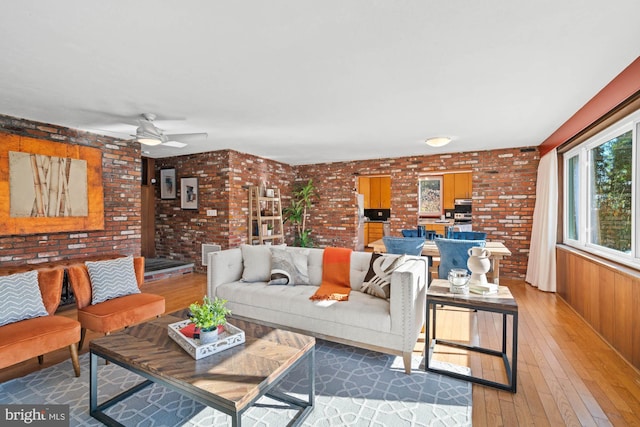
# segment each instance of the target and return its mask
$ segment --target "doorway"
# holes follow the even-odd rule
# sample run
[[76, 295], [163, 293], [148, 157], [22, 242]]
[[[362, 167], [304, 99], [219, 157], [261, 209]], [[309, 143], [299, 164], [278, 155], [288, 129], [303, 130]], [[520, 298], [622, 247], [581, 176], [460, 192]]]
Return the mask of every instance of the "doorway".
[[364, 221], [362, 225], [362, 232], [364, 239], [364, 251], [373, 249], [367, 248], [368, 244], [383, 238], [385, 225], [388, 229], [389, 220], [388, 219], [391, 214], [391, 176], [386, 175], [360, 176], [358, 180], [358, 193], [362, 195], [364, 207]]
[[155, 258], [155, 185], [155, 163], [154, 159], [142, 157], [141, 199], [141, 255], [148, 259]]

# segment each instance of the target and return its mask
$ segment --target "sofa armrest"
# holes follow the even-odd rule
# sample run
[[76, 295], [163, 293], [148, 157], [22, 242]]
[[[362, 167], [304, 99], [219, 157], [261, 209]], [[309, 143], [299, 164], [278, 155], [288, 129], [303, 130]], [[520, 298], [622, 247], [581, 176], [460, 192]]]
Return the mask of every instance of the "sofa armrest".
[[212, 298], [216, 296], [216, 287], [223, 284], [240, 280], [244, 269], [242, 253], [240, 248], [234, 248], [221, 251], [210, 252], [208, 255], [207, 280], [207, 295]]
[[404, 264], [392, 273], [391, 284], [390, 310], [391, 316], [391, 332], [403, 336], [403, 351], [409, 352], [413, 350], [419, 334], [425, 322], [425, 316], [427, 281], [428, 265], [424, 257], [410, 257]]

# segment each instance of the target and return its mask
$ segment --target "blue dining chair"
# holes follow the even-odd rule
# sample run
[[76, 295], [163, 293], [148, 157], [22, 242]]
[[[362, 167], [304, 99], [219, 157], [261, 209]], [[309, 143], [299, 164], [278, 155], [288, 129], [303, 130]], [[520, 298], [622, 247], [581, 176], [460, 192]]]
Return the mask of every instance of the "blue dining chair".
[[437, 237], [444, 237], [440, 234], [437, 234], [435, 230], [426, 230], [425, 233], [425, 239], [428, 240], [433, 240]]
[[453, 239], [435, 238], [435, 243], [438, 248], [440, 255], [440, 263], [438, 267], [438, 277], [441, 279], [447, 279], [449, 271], [454, 268], [463, 268], [467, 270], [468, 251], [472, 247], [483, 247], [486, 245], [486, 241], [482, 240], [471, 240]]
[[418, 237], [418, 230], [416, 229], [403, 229], [401, 232], [403, 237]]
[[387, 253], [394, 254], [421, 255], [423, 247], [425, 243], [425, 239], [420, 237], [398, 237], [384, 236], [383, 240]]
[[486, 240], [487, 233], [483, 232], [469, 231], [450, 231], [448, 238], [454, 239], [465, 240]]

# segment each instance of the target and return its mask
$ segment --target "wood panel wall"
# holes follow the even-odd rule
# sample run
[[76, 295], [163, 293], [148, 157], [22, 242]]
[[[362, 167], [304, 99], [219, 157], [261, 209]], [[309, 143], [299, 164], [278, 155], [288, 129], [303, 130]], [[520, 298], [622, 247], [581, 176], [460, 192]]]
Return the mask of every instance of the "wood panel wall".
[[576, 250], [560, 244], [557, 249], [557, 293], [630, 363], [637, 369], [640, 369], [640, 272]]

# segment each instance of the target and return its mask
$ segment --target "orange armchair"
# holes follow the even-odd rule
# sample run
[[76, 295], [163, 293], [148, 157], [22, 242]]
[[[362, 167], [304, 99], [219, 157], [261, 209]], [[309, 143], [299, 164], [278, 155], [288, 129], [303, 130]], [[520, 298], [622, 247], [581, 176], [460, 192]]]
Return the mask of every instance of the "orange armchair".
[[[91, 281], [87, 267], [83, 264], [77, 264], [68, 267], [68, 279], [73, 289], [76, 301], [78, 321], [81, 325], [81, 335], [79, 349], [82, 348], [87, 329], [106, 334], [163, 314], [165, 310], [165, 297], [148, 293], [142, 293], [120, 296], [91, 306], [92, 292]], [[144, 284], [144, 257], [135, 257], [134, 266], [138, 288]]]
[[44, 305], [48, 315], [10, 323], [0, 327], [0, 368], [10, 366], [36, 356], [42, 365], [44, 354], [67, 346], [69, 347], [74, 372], [76, 377], [80, 377], [80, 367], [78, 359], [78, 344], [81, 326], [78, 321], [54, 314], [59, 305], [61, 300], [64, 272], [64, 268], [38, 269], [38, 282]]

